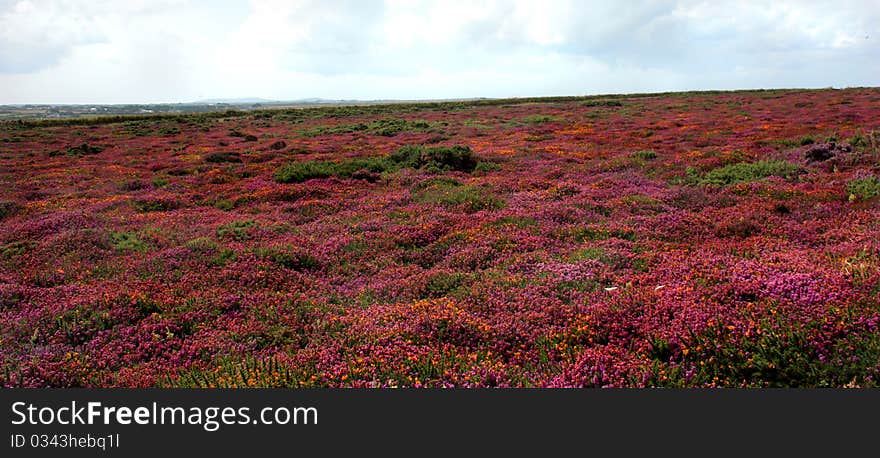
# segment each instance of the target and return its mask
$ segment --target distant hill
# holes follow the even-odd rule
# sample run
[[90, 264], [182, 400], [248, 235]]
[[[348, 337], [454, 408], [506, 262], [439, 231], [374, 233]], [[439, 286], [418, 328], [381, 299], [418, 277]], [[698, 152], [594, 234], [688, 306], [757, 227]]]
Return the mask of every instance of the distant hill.
[[264, 103], [268, 103], [277, 102], [272, 100], [260, 98], [216, 98], [214, 99], [208, 99], [200, 100], [190, 103], [195, 104], [245, 104]]

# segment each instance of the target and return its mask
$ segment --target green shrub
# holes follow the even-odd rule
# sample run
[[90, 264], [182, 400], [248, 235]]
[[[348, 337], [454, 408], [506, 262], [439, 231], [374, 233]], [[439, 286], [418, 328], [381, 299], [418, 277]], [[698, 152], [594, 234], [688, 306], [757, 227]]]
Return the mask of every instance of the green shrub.
[[425, 284], [424, 298], [436, 298], [445, 296], [456, 290], [462, 286], [465, 275], [460, 272], [441, 272], [431, 276]]
[[589, 107], [619, 107], [623, 105], [621, 101], [615, 100], [592, 100], [583, 103], [584, 106]]
[[309, 161], [305, 162], [297, 162], [285, 164], [275, 172], [274, 177], [277, 182], [282, 183], [300, 183], [315, 178], [327, 178], [334, 174], [334, 170], [333, 162], [325, 161]]
[[332, 126], [318, 126], [302, 131], [301, 135], [305, 137], [312, 137], [324, 135], [341, 134], [356, 132], [390, 137], [402, 132], [408, 131], [412, 132], [425, 131], [431, 128], [432, 124], [423, 120], [409, 120], [397, 118], [380, 118], [367, 123], [363, 122], [348, 124], [343, 124]]
[[538, 221], [534, 217], [518, 216], [506, 216], [491, 222], [489, 225], [498, 227], [511, 226], [518, 228], [524, 228], [536, 226], [538, 225]]
[[604, 261], [607, 259], [605, 249], [601, 247], [595, 247], [591, 246], [582, 248], [572, 253], [567, 257], [568, 261], [573, 262], [584, 260], [593, 260]]
[[798, 176], [802, 171], [801, 166], [790, 162], [777, 160], [763, 160], [752, 163], [738, 163], [729, 165], [711, 170], [705, 174], [701, 180], [703, 184], [722, 186], [739, 183], [745, 183], [759, 180], [772, 176], [777, 176], [788, 179]]
[[423, 145], [408, 145], [400, 148], [389, 156], [390, 162], [401, 168], [406, 167], [418, 169], [427, 169], [433, 167], [445, 171], [453, 170], [467, 172], [472, 172], [477, 165], [477, 158], [473, 154], [470, 148], [466, 146], [436, 146], [432, 147]]
[[846, 188], [849, 201], [864, 200], [870, 200], [880, 195], [880, 180], [876, 175], [867, 177], [854, 179], [848, 182]]
[[173, 210], [180, 207], [180, 202], [176, 201], [175, 199], [162, 197], [157, 197], [155, 198], [151, 197], [147, 198], [136, 199], [132, 201], [133, 208], [139, 212], [144, 213], [148, 212], [167, 211]]
[[229, 358], [220, 359], [215, 363], [215, 367], [206, 370], [194, 369], [182, 371], [161, 381], [160, 386], [168, 388], [296, 388], [314, 386], [313, 377], [308, 373], [285, 365], [279, 364], [275, 358], [260, 358], [248, 356], [240, 360]]
[[80, 145], [68, 147], [66, 150], [56, 151], [50, 152], [49, 156], [59, 156], [64, 155], [76, 157], [80, 157], [88, 155], [95, 155], [103, 152], [105, 148], [84, 143]]
[[350, 159], [339, 161], [312, 161], [288, 163], [279, 168], [274, 175], [275, 180], [280, 183], [299, 183], [316, 178], [327, 178], [333, 176], [344, 178], [367, 176], [356, 172], [365, 171], [371, 173], [393, 172], [405, 168], [424, 169], [430, 171], [443, 172], [453, 170], [468, 172], [473, 171], [477, 165], [477, 158], [467, 146], [435, 147], [430, 147], [422, 145], [409, 145], [400, 148], [387, 157], [374, 157]]
[[455, 178], [443, 176], [439, 176], [437, 177], [433, 177], [415, 184], [411, 190], [415, 192], [430, 188], [443, 188], [447, 189], [463, 185], [463, 183]]
[[558, 122], [563, 121], [563, 119], [556, 117], [548, 115], [530, 115], [523, 118], [523, 122], [530, 124], [540, 124], [552, 122]]
[[437, 183], [428, 186], [417, 193], [414, 197], [417, 202], [431, 204], [438, 204], [449, 207], [459, 207], [469, 214], [482, 210], [491, 210], [503, 208], [505, 202], [485, 189], [476, 186], [455, 182], [457, 183]]
[[389, 169], [390, 165], [385, 157], [374, 157], [370, 158], [362, 158], [339, 161], [316, 161], [296, 162], [285, 164], [275, 172], [274, 177], [278, 183], [298, 183], [317, 178], [327, 178], [333, 176], [348, 178], [362, 170], [375, 173], [381, 173]]
[[185, 244], [185, 247], [195, 252], [204, 253], [208, 253], [216, 251], [218, 249], [218, 245], [216, 241], [211, 238], [207, 237], [198, 237], [200, 238], [193, 239], [189, 241]]
[[21, 210], [22, 206], [16, 202], [8, 200], [0, 200], [0, 220], [15, 214]]
[[305, 271], [319, 269], [320, 263], [318, 259], [308, 253], [297, 251], [299, 250], [286, 250], [275, 248], [259, 248], [256, 252], [257, 256], [270, 260], [288, 269], [299, 271]]
[[163, 176], [156, 176], [152, 178], [151, 182], [155, 188], [162, 188], [168, 185], [169, 181], [167, 177]]
[[212, 206], [220, 210], [225, 211], [229, 211], [235, 208], [235, 204], [232, 200], [226, 199], [219, 199], [214, 202]]
[[149, 245], [138, 238], [137, 234], [133, 232], [114, 232], [110, 233], [112, 246], [119, 251], [134, 251], [143, 252], [149, 250]]
[[15, 241], [4, 245], [0, 245], [0, 258], [7, 259], [23, 255], [28, 252], [34, 249], [34, 243], [30, 241]]
[[221, 248], [207, 263], [212, 266], [223, 266], [237, 259], [237, 255], [233, 249], [227, 248]]
[[657, 158], [658, 156], [656, 152], [649, 150], [642, 150], [634, 153], [634, 157], [638, 159], [645, 160], [651, 160]]
[[678, 372], [672, 371], [673, 376], [659, 385], [676, 386], [704, 386], [708, 385], [738, 387], [799, 387], [803, 388], [838, 387], [853, 383], [862, 387], [876, 387], [878, 382], [869, 375], [880, 359], [880, 335], [875, 332], [864, 332], [844, 334], [831, 341], [828, 357], [822, 358], [816, 348], [814, 335], [819, 334], [823, 322], [797, 323], [776, 316], [756, 322], [760, 329], [750, 336], [736, 336], [722, 325], [711, 326], [690, 338], [688, 354], [681, 356], [680, 367], [693, 367], [693, 372], [687, 381]]
[[234, 163], [241, 163], [242, 161], [240, 153], [236, 152], [215, 152], [205, 155], [205, 161], [209, 163], [221, 163], [225, 162]]
[[494, 162], [485, 161], [481, 161], [477, 163], [474, 169], [474, 173], [484, 173], [501, 170], [501, 165]]
[[235, 221], [219, 226], [217, 230], [217, 234], [218, 238], [224, 238], [229, 237], [239, 241], [251, 238], [251, 236], [249, 232], [250, 228], [254, 227], [258, 224], [252, 220], [246, 220], [242, 221]]

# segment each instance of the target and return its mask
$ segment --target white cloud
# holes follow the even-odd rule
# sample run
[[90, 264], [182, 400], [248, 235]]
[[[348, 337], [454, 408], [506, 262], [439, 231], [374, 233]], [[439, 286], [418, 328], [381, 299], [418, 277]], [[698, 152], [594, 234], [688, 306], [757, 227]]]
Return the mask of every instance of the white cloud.
[[449, 0], [325, 1], [315, 0], [135, 0], [0, 0], [0, 103], [38, 103], [184, 101], [202, 98], [255, 96], [283, 99], [306, 97], [353, 98], [422, 98], [538, 95], [715, 88], [877, 85], [880, 72], [880, 1], [668, 1], [638, 0], [622, 3], [569, 0], [495, 0], [479, 1]]

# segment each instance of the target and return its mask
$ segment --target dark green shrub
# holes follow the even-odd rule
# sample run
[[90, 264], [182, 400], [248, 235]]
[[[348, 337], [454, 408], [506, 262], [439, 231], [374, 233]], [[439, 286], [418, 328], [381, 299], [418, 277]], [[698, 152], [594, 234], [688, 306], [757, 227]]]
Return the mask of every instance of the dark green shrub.
[[151, 181], [152, 184], [157, 188], [162, 188], [168, 185], [169, 181], [167, 177], [163, 176], [155, 176]]
[[848, 182], [846, 188], [849, 201], [864, 200], [870, 200], [880, 195], [880, 179], [876, 176], [871, 176], [867, 177], [854, 179]]
[[138, 238], [137, 234], [133, 232], [112, 232], [110, 235], [113, 248], [119, 251], [134, 251], [143, 252], [149, 250], [149, 245]]
[[215, 208], [224, 211], [230, 211], [236, 207], [236, 203], [229, 199], [217, 199], [210, 204]]
[[209, 163], [221, 163], [225, 162], [234, 163], [241, 163], [242, 161], [240, 153], [234, 152], [214, 152], [205, 156], [205, 161]]
[[287, 250], [275, 248], [259, 248], [256, 253], [258, 257], [268, 259], [288, 269], [299, 271], [305, 271], [314, 270], [320, 268], [320, 261], [316, 258], [308, 253], [293, 249]]
[[466, 213], [472, 213], [483, 210], [493, 210], [502, 208], [504, 205], [504, 201], [485, 189], [472, 185], [471, 184], [439, 184], [428, 187], [417, 193], [414, 197], [417, 202], [432, 204], [438, 204], [449, 207], [455, 207], [463, 209]]
[[78, 157], [89, 155], [95, 155], [101, 153], [106, 148], [84, 143], [80, 145], [70, 147], [65, 150], [55, 151], [49, 153], [50, 156], [59, 156], [64, 155]]
[[0, 245], [0, 258], [7, 259], [23, 255], [33, 249], [35, 245], [34, 242], [28, 241], [15, 241], [4, 245]]
[[415, 184], [411, 190], [415, 192], [430, 188], [443, 188], [447, 189], [460, 186], [464, 183], [454, 178], [443, 176], [438, 177], [433, 177]]
[[8, 200], [0, 200], [0, 220], [13, 215], [20, 211], [22, 208], [22, 206], [16, 202]]
[[251, 238], [249, 231], [258, 224], [252, 220], [245, 220], [243, 221], [235, 221], [219, 226], [217, 230], [217, 234], [218, 238], [224, 238], [229, 237], [235, 240], [239, 241]]
[[297, 388], [315, 386], [314, 378], [310, 373], [278, 363], [275, 358], [257, 358], [250, 355], [241, 359], [222, 359], [217, 362], [215, 367], [206, 370], [194, 369], [182, 371], [160, 382], [160, 386], [168, 388]]
[[132, 202], [133, 207], [139, 212], [146, 213], [146, 212], [167, 211], [173, 210], [180, 207], [180, 202], [170, 197], [152, 197], [148, 198], [135, 199]]
[[486, 173], [501, 170], [501, 165], [494, 162], [485, 161], [481, 161], [477, 163], [474, 169], [474, 173]]
[[530, 115], [523, 118], [523, 122], [530, 124], [540, 124], [552, 122], [558, 122], [563, 121], [563, 119], [556, 117], [548, 115]]
[[408, 167], [418, 169], [434, 167], [444, 171], [453, 170], [467, 172], [473, 171], [478, 161], [468, 146], [440, 146], [408, 145], [400, 148], [389, 156], [389, 160], [399, 167]]
[[592, 100], [583, 103], [584, 106], [589, 107], [619, 107], [623, 105], [621, 101], [615, 100]]
[[233, 249], [227, 248], [223, 248], [218, 251], [214, 255], [208, 262], [209, 265], [217, 267], [224, 266], [229, 263], [237, 259], [237, 255]]
[[213, 252], [217, 250], [219, 246], [216, 241], [208, 237], [198, 237], [200, 238], [193, 239], [189, 241], [185, 244], [185, 247], [195, 252], [202, 253], [208, 253]]
[[284, 183], [298, 183], [317, 178], [325, 178], [333, 176], [348, 178], [358, 174], [355, 178], [364, 178], [357, 172], [381, 173], [392, 167], [385, 157], [373, 157], [348, 160], [338, 162], [332, 161], [316, 161], [296, 162], [285, 164], [275, 172], [274, 177], [277, 182]]
[[412, 121], [404, 119], [394, 118], [381, 118], [366, 123], [362, 122], [350, 124], [343, 124], [332, 126], [317, 126], [309, 129], [302, 132], [301, 135], [305, 137], [312, 137], [324, 135], [340, 134], [357, 132], [390, 137], [402, 132], [412, 132], [425, 131], [431, 128], [431, 124], [423, 120], [418, 120]]
[[344, 178], [355, 178], [375, 181], [375, 173], [392, 172], [405, 168], [424, 169], [430, 171], [444, 172], [452, 170], [470, 172], [476, 168], [478, 160], [467, 146], [440, 146], [432, 147], [421, 145], [409, 145], [400, 148], [387, 157], [376, 157], [360, 158], [337, 161], [312, 161], [288, 163], [279, 168], [273, 176], [278, 183], [298, 183], [317, 178], [327, 178], [333, 176]]
[[842, 386], [849, 384], [865, 387], [876, 387], [878, 382], [869, 375], [875, 369], [880, 356], [880, 335], [875, 332], [866, 332], [843, 334], [830, 344], [829, 354], [823, 358], [819, 353], [814, 342], [814, 334], [819, 334], [823, 323], [791, 323], [777, 316], [758, 321], [759, 331], [749, 336], [736, 335], [721, 325], [706, 328], [692, 337], [688, 347], [688, 352], [681, 356], [681, 366], [695, 369], [687, 383], [678, 374], [660, 385], [675, 386], [702, 386], [709, 385], [737, 387], [793, 387], [810, 388]]
[[778, 176], [787, 179], [791, 179], [796, 177], [802, 172], [802, 168], [797, 164], [785, 161], [775, 160], [763, 160], [752, 163], [738, 163], [729, 165], [711, 170], [702, 177], [701, 182], [708, 185], [722, 186], [739, 183], [745, 183], [759, 180], [772, 176]]
[[285, 164], [275, 172], [274, 177], [276, 182], [283, 183], [300, 183], [315, 178], [326, 178], [334, 175], [335, 168], [332, 161], [308, 161], [306, 162], [297, 162]]
[[462, 286], [464, 278], [464, 274], [460, 272], [440, 272], [431, 276], [426, 283], [424, 293], [424, 298], [436, 298], [445, 296], [453, 292]]

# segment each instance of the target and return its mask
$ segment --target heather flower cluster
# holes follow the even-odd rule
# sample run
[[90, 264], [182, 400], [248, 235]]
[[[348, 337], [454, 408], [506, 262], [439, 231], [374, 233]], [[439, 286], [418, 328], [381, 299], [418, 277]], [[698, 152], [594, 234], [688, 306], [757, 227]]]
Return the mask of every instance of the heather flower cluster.
[[880, 91], [874, 89], [731, 92], [727, 93], [333, 108], [72, 123], [1, 123], [0, 137], [0, 387], [647, 387], [878, 386], [880, 367]]

